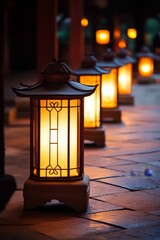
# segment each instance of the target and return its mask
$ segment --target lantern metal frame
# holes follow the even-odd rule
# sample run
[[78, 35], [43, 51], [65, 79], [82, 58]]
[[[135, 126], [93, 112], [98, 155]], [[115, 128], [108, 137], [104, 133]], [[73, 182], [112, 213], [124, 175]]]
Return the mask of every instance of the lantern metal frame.
[[[121, 65], [122, 64], [115, 60], [115, 55], [113, 51], [109, 48], [107, 48], [105, 52], [103, 57], [103, 61], [98, 61], [96, 65], [104, 70], [108, 70], [110, 71], [109, 75], [111, 72], [111, 71], [116, 70], [116, 103], [116, 107], [105, 107], [105, 109], [102, 105], [102, 121], [108, 123], [120, 123], [121, 121], [121, 111], [119, 108], [118, 88], [118, 69]], [[103, 85], [100, 86], [103, 88]], [[102, 97], [103, 99], [103, 96]]]
[[[80, 77], [83, 76], [99, 76], [100, 78], [100, 97], [99, 95], [100, 103], [100, 107], [99, 105], [100, 111], [100, 127], [93, 127], [89, 128], [84, 126], [84, 144], [87, 145], [91, 143], [93, 143], [98, 147], [103, 147], [106, 145], [105, 142], [105, 129], [103, 125], [102, 127], [102, 117], [101, 98], [101, 86], [102, 74], [110, 73], [109, 72], [109, 70], [104, 70], [97, 66], [96, 67], [97, 60], [93, 55], [87, 54], [86, 54], [84, 58], [81, 62], [81, 67], [75, 70], [73, 70], [73, 76], [74, 80], [80, 82]], [[92, 105], [91, 108], [93, 107]]]
[[[23, 194], [24, 198], [24, 209], [32, 209], [42, 205], [54, 199], [64, 203], [75, 210], [83, 212], [87, 210], [90, 189], [89, 182], [89, 176], [84, 173], [84, 137], [83, 135], [84, 97], [92, 94], [95, 90], [97, 86], [86, 86], [71, 80], [70, 77], [72, 70], [64, 63], [53, 59], [42, 72], [43, 76], [43, 80], [31, 86], [22, 85], [20, 88], [13, 88], [13, 90], [17, 96], [30, 98], [30, 109], [31, 113], [30, 118], [30, 148], [31, 146], [30, 155], [30, 176], [24, 184]], [[70, 153], [72, 149], [69, 133], [66, 138], [63, 128], [54, 129], [49, 127], [49, 132], [57, 130], [56, 134], [58, 135], [58, 131], [61, 132], [62, 140], [67, 139], [67, 140], [64, 144], [67, 150], [67, 155], [65, 159], [67, 167], [65, 170], [67, 172], [67, 176], [61, 176], [63, 175], [56, 176], [58, 172], [60, 173], [65, 169], [61, 169], [63, 165], [59, 166], [57, 161], [61, 152], [65, 151], [59, 147], [55, 150], [56, 154], [53, 154], [52, 160], [54, 164], [45, 165], [47, 174], [44, 176], [40, 174], [41, 170], [41, 162], [50, 162], [50, 158], [46, 153], [41, 157], [41, 149], [50, 153], [49, 149], [40, 144], [40, 139], [47, 141], [44, 135], [40, 136], [39, 131], [44, 129], [40, 124], [41, 120], [44, 116], [40, 115], [41, 108], [40, 103], [41, 100], [50, 101], [49, 109], [44, 108], [49, 112], [54, 108], [56, 111], [60, 111], [61, 106], [56, 105], [57, 100], [63, 101], [64, 100], [70, 101], [77, 99], [80, 103], [78, 111], [76, 111], [78, 124], [76, 125], [76, 129], [79, 134], [77, 137], [78, 146], [75, 151], [77, 151], [74, 157], [75, 163], [77, 160], [77, 175], [70, 175], [71, 167], [71, 157]], [[70, 108], [74, 107], [66, 105], [68, 121], [73, 117], [71, 117]], [[54, 143], [51, 136], [48, 137], [49, 145]], [[54, 117], [53, 120], [59, 126], [58, 118]], [[38, 108], [36, 114], [34, 112], [34, 107]], [[60, 138], [56, 138], [57, 140], [56, 144], [58, 145]], [[68, 124], [68, 132], [70, 131], [69, 128], [72, 126]], [[45, 123], [51, 122], [51, 118]], [[51, 166], [56, 165], [55, 169]], [[37, 106], [35, 106], [35, 102], [37, 102]]]
[[[129, 64], [131, 65], [132, 69], [131, 73], [130, 74], [131, 80], [131, 84], [130, 89], [131, 87], [131, 93], [129, 94], [121, 94], [119, 90], [119, 103], [121, 105], [134, 105], [134, 96], [132, 94], [133, 75], [133, 64], [136, 63], [136, 59], [133, 57], [131, 55], [130, 57], [126, 48], [121, 48], [117, 54], [115, 59], [117, 59], [115, 60], [121, 63], [121, 65], [118, 69], [118, 83], [119, 81], [119, 72], [121, 69], [121, 67], [124, 67], [128, 65]], [[119, 89], [119, 87], [117, 88]]]

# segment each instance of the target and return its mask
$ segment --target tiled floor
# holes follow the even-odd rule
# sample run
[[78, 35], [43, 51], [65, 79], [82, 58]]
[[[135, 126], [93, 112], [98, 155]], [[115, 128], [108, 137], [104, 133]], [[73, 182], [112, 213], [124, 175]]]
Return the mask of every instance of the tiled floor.
[[[64, 240], [75, 240], [89, 239], [97, 240], [112, 239], [133, 240], [137, 239], [144, 240], [156, 240], [160, 239], [160, 84], [157, 83], [153, 84], [141, 85], [133, 84], [133, 95], [135, 99], [135, 106], [120, 106], [122, 113], [122, 123], [116, 124], [104, 124], [106, 136], [106, 145], [104, 148], [86, 147], [84, 152], [85, 160], [85, 172], [90, 178], [90, 197], [87, 212], [83, 213], [79, 213], [72, 210], [62, 204], [53, 204], [49, 203], [39, 209], [33, 210], [23, 210], [23, 184], [29, 176], [29, 119], [16, 119], [12, 124], [5, 126], [6, 150], [6, 172], [14, 176], [17, 183], [17, 188], [6, 207], [0, 214], [0, 239], [5, 240], [11, 240], [15, 239], [20, 240], [47, 240], [51, 239]], [[150, 170], [151, 176], [144, 175], [146, 168]]]

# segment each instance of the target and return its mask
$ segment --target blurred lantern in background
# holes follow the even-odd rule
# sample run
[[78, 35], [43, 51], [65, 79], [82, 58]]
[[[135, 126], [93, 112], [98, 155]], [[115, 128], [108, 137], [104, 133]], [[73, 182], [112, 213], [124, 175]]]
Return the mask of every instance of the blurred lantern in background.
[[81, 21], [81, 26], [86, 27], [88, 26], [88, 19], [86, 18], [82, 18]]
[[134, 28], [128, 28], [127, 31], [127, 36], [132, 39], [135, 39], [137, 36], [137, 30]]
[[118, 51], [116, 58], [121, 65], [118, 69], [118, 90], [119, 100], [119, 104], [126, 105], [133, 105], [134, 103], [134, 97], [132, 96], [132, 92], [133, 74], [133, 65], [136, 61], [135, 58], [132, 57], [128, 55], [127, 49], [123, 48]]
[[122, 48], [126, 48], [127, 44], [125, 39], [120, 39], [118, 43], [118, 47], [121, 49]]
[[121, 110], [119, 109], [118, 96], [118, 68], [122, 65], [115, 60], [115, 55], [113, 51], [109, 48], [107, 48], [105, 53], [104, 54], [104, 61], [101, 61], [97, 62], [97, 66], [98, 66], [105, 70], [109, 70], [111, 71], [107, 74], [103, 74], [102, 77], [101, 91], [102, 91], [101, 97], [102, 97], [101, 101], [102, 111], [102, 121], [105, 122], [121, 122]]
[[96, 65], [97, 60], [94, 56], [90, 55], [86, 55], [82, 61], [81, 63], [81, 67], [80, 68], [73, 71], [74, 73], [75, 80], [81, 83], [86, 85], [91, 86], [97, 85], [96, 91], [91, 96], [87, 97], [85, 97], [84, 104], [84, 139], [92, 142], [99, 147], [104, 147], [105, 145], [105, 130], [102, 126], [101, 99], [101, 82], [102, 74], [110, 71], [105, 71], [100, 68]]
[[23, 86], [18, 89], [13, 88], [14, 92], [21, 97], [30, 97], [31, 120], [30, 133], [31, 137], [30, 146], [31, 150], [30, 157], [30, 178], [25, 182], [23, 191], [24, 201], [24, 209], [31, 209], [42, 205], [54, 199], [64, 203], [70, 207], [77, 211], [86, 211], [89, 197], [89, 177], [84, 172], [84, 141], [83, 136], [84, 97], [92, 94], [95, 90], [97, 86], [85, 86], [77, 82], [69, 80], [72, 70], [64, 63], [54, 60], [50, 63], [49, 63], [42, 73], [43, 75], [43, 80], [32, 86]]
[[108, 44], [110, 41], [110, 34], [109, 30], [101, 29], [102, 30], [97, 30], [96, 33], [96, 43], [99, 44]]
[[134, 55], [137, 57], [138, 63], [138, 71], [137, 82], [140, 83], [150, 83], [154, 82], [153, 76], [154, 72], [154, 65], [156, 58], [156, 54], [152, 53], [148, 47], [147, 46], [143, 46], [140, 52]]

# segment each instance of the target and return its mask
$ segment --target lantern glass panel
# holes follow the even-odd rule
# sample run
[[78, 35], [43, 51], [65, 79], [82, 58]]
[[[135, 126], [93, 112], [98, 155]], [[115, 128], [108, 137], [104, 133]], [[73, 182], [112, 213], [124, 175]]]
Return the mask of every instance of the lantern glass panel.
[[117, 107], [117, 75], [117, 69], [115, 68], [116, 69], [112, 69], [109, 74], [103, 74], [102, 77], [102, 86], [101, 84], [102, 90], [102, 108], [113, 108]]
[[139, 73], [141, 76], [148, 77], [152, 75], [154, 71], [154, 62], [152, 58], [144, 57], [143, 57], [139, 58], [138, 68], [139, 72]]
[[100, 127], [100, 76], [94, 76], [91, 75], [87, 76], [80, 76], [80, 83], [87, 85], [98, 85], [94, 93], [91, 95], [87, 97], [85, 97], [84, 102], [84, 127], [87, 128], [93, 128]]
[[123, 66], [119, 67], [118, 74], [118, 90], [119, 94], [125, 94], [123, 95], [131, 94], [132, 88], [132, 65], [133, 64], [129, 63]]
[[[79, 176], [80, 172], [80, 99], [43, 99], [38, 101], [36, 100], [34, 101], [33, 110], [33, 175], [36, 175], [42, 178], [45, 177], [49, 178], [74, 177]], [[37, 144], [38, 138], [39, 140], [39, 144]], [[39, 123], [38, 126], [34, 123]]]

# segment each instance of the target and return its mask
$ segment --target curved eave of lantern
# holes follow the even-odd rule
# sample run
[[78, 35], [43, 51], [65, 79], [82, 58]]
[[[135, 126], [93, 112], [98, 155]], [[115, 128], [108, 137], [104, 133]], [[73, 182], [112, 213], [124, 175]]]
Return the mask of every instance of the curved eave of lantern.
[[144, 57], [151, 58], [156, 60], [157, 59], [157, 55], [153, 53], [149, 52], [147, 53], [139, 52], [141, 53], [137, 53], [136, 52], [135, 57], [139, 58]]
[[104, 74], [106, 74], [110, 73], [110, 69], [108, 70], [104, 70], [99, 67], [100, 66], [95, 66], [92, 68], [81, 68], [74, 70], [73, 71], [73, 75], [82, 76], [89, 76], [91, 75], [96, 76]]
[[52, 82], [48, 82], [42, 81], [30, 86], [28, 86], [21, 84], [21, 87], [19, 88], [12, 88], [16, 95], [20, 97], [40, 98], [51, 98], [55, 97], [60, 98], [82, 98], [86, 96], [91, 95], [95, 90], [97, 86], [97, 85], [92, 86], [84, 85], [78, 82], [70, 80], [67, 81], [62, 83]]
[[97, 62], [97, 66], [101, 68], [105, 68], [109, 69], [118, 68], [123, 65], [124, 64], [122, 64], [117, 60], [116, 62], [115, 58], [113, 61], [101, 61]]
[[121, 62], [122, 66], [123, 65], [130, 63], [134, 64], [136, 61], [136, 59], [132, 57], [128, 56], [127, 56], [123, 58], [119, 57], [116, 57], [116, 60], [120, 62]]

